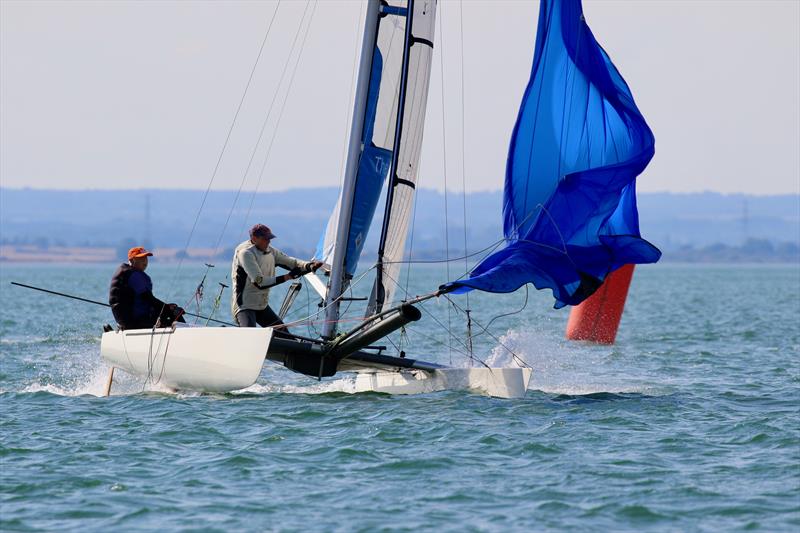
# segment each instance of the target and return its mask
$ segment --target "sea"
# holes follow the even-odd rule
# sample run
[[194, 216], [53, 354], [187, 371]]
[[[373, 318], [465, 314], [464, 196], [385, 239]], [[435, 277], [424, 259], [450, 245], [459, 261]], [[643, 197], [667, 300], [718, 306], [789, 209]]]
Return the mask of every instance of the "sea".
[[[665, 531], [800, 531], [800, 265], [698, 265], [660, 264], [637, 267], [615, 345], [568, 341], [563, 338], [569, 309], [554, 310], [551, 292], [524, 288], [506, 295], [474, 293], [424, 302], [422, 320], [386, 340], [387, 352], [456, 366], [509, 364], [517, 356], [534, 369], [525, 398], [501, 399], [461, 390], [408, 396], [353, 392], [351, 375], [317, 381], [267, 362], [255, 386], [229, 394], [179, 393], [117, 370], [110, 398], [102, 395], [109, 369], [99, 356], [102, 325], [114, 323], [108, 308], [11, 285], [13, 281], [104, 302], [115, 265], [30, 265], [3, 263], [0, 274], [0, 531]], [[149, 270], [158, 297], [223, 321], [230, 320], [227, 268], [158, 263], [155, 257]], [[464, 264], [404, 264], [398, 295], [423, 295], [464, 272]], [[314, 336], [321, 326], [315, 293], [303, 286], [288, 316], [295, 333]], [[352, 297], [369, 295], [369, 273], [356, 276]], [[344, 326], [355, 323], [362, 301], [349, 301]], [[466, 309], [470, 309], [472, 346], [467, 341]], [[283, 297], [277, 289], [270, 298], [277, 308]]]

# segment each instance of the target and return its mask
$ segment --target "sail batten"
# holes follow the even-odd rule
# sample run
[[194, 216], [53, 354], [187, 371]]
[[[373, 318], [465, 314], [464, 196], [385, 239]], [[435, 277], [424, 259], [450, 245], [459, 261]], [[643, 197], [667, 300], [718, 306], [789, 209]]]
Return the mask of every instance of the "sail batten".
[[556, 308], [579, 303], [592, 294], [610, 272], [627, 263], [648, 263], [658, 261], [661, 251], [640, 237], [635, 197], [635, 180], [654, 155], [654, 136], [636, 106], [627, 84], [592, 34], [582, 15], [581, 0], [542, 0], [531, 76], [525, 91], [510, 142], [505, 181], [503, 215], [506, 246], [480, 262], [466, 278], [444, 285], [443, 289], [464, 292], [475, 289], [491, 292], [511, 292], [526, 283], [553, 290]]

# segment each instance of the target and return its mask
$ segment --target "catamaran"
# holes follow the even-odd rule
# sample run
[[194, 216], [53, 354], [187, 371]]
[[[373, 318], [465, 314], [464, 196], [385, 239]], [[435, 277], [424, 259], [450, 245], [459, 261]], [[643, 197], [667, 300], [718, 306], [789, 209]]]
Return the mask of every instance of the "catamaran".
[[[609, 274], [624, 264], [657, 262], [661, 252], [640, 237], [634, 183], [654, 154], [654, 138], [623, 79], [593, 36], [584, 19], [580, 0], [542, 0], [532, 70], [511, 138], [504, 188], [504, 246], [479, 262], [465, 277], [442, 284], [427, 294], [396, 300], [398, 274], [408, 232], [418, 174], [434, 42], [437, 1], [433, 0], [367, 0], [343, 185], [337, 202], [321, 238], [315, 257], [325, 263], [326, 277], [308, 274], [303, 278], [320, 294], [325, 325], [318, 339], [276, 333], [274, 328], [179, 327], [104, 332], [100, 354], [110, 365], [173, 388], [222, 393], [247, 388], [256, 382], [267, 359], [296, 372], [320, 379], [344, 372], [355, 373], [354, 390], [410, 394], [450, 389], [467, 389], [507, 399], [524, 396], [533, 370], [522, 360], [514, 367], [453, 367], [388, 353], [374, 343], [422, 317], [418, 304], [426, 300], [469, 291], [512, 292], [526, 284], [553, 291], [556, 308], [579, 303], [592, 294]], [[363, 320], [350, 331], [340, 332], [340, 306], [348, 293], [383, 189], [386, 197], [372, 287]]]

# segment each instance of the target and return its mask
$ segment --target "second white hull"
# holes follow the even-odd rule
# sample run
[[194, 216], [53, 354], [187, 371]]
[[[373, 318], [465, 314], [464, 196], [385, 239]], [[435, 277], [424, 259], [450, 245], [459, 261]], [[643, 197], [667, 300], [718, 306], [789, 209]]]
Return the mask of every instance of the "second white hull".
[[104, 333], [101, 342], [101, 355], [109, 364], [135, 375], [142, 376], [154, 384], [160, 384], [171, 388], [204, 392], [226, 392], [245, 388], [255, 383], [261, 371], [272, 335], [272, 328], [237, 328], [199, 327], [198, 328], [156, 329], [115, 331]]
[[532, 373], [530, 368], [458, 368], [444, 367], [433, 371], [415, 370], [387, 371], [361, 371], [356, 374], [353, 392], [378, 392], [392, 394], [418, 394], [449, 390], [465, 390], [500, 398], [520, 398], [525, 396]]

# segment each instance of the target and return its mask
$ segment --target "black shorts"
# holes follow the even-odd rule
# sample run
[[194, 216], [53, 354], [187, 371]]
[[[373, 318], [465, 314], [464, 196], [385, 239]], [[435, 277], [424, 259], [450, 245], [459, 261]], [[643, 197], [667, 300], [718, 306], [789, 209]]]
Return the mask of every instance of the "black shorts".
[[248, 309], [238, 311], [235, 317], [236, 323], [241, 327], [257, 327], [255, 326], [268, 327], [283, 324], [282, 320], [277, 315], [268, 305], [265, 309], [259, 311]]

